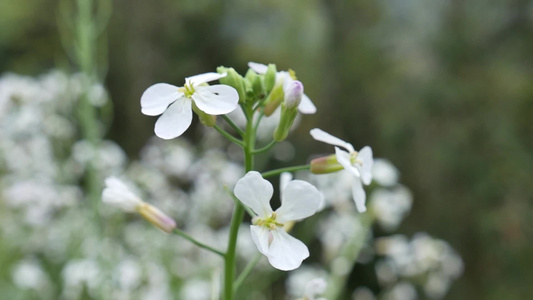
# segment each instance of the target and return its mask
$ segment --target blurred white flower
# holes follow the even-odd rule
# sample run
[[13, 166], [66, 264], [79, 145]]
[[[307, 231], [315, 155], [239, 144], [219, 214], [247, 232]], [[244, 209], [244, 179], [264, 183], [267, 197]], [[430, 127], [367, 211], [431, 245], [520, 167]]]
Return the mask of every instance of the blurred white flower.
[[415, 287], [411, 284], [407, 282], [401, 282], [392, 287], [392, 289], [387, 292], [385, 299], [388, 300], [414, 300], [418, 299], [418, 296]]
[[379, 188], [381, 189], [374, 190], [370, 196], [370, 205], [377, 221], [384, 230], [391, 231], [397, 228], [407, 213], [410, 211], [412, 203], [412, 194], [407, 188], [400, 186], [390, 190]]
[[226, 114], [237, 108], [239, 99], [238, 92], [232, 87], [223, 84], [217, 85], [209, 86], [204, 83], [217, 80], [227, 75], [226, 74], [210, 73], [206, 73], [186, 78], [184, 87], [179, 87], [164, 83], [160, 83], [150, 86], [143, 94], [141, 98], [142, 113], [151, 116], [161, 115], [155, 125], [155, 134], [159, 137], [165, 139], [171, 139], [180, 136], [190, 125], [192, 121], [192, 107], [193, 103], [200, 110], [210, 115], [217, 115]]
[[73, 144], [72, 149], [72, 158], [78, 171], [79, 172], [83, 170], [89, 162], [92, 162], [102, 176], [108, 176], [119, 173], [122, 171], [127, 161], [127, 157], [123, 149], [113, 141], [106, 140], [100, 141], [97, 146], [93, 145], [88, 140], [80, 140]]
[[302, 296], [316, 292], [313, 297], [324, 292], [322, 288], [325, 288], [326, 282], [323, 278], [327, 278], [328, 274], [324, 269], [314, 266], [304, 265], [294, 271], [289, 273], [287, 279], [285, 283], [286, 289], [288, 294], [293, 297], [298, 297], [300, 300]]
[[143, 201], [129, 190], [127, 186], [116, 177], [108, 177], [105, 181], [106, 186], [102, 193], [102, 198], [103, 202], [121, 209], [127, 212], [136, 212], [140, 214], [155, 226], [168, 233], [170, 233], [176, 226], [176, 222], [155, 207]]
[[101, 271], [96, 261], [89, 259], [81, 259], [79, 260], [70, 260], [64, 267], [62, 271], [63, 285], [63, 289], [62, 298], [71, 299], [78, 299], [83, 291], [84, 285], [91, 296], [97, 290], [100, 283], [101, 283], [100, 278]]
[[[432, 237], [425, 233], [416, 233], [410, 242], [405, 236], [397, 235], [376, 239], [376, 250], [378, 254], [385, 256], [385, 259], [380, 261], [376, 264], [376, 272], [381, 285], [389, 285], [398, 279], [405, 279], [416, 278], [427, 297], [433, 299], [440, 299], [444, 297], [449, 288], [453, 279], [457, 278], [463, 271], [463, 264], [462, 260], [446, 242]], [[403, 298], [394, 298], [395, 293], [403, 293], [404, 287], [395, 292], [391, 291], [388, 294], [391, 299], [405, 299]]]
[[303, 300], [326, 300], [325, 298], [319, 297], [317, 299], [317, 296], [321, 295], [326, 291], [327, 285], [326, 281], [322, 278], [314, 278], [307, 283], [305, 289], [304, 296]]
[[183, 287], [180, 292], [180, 299], [195, 300], [205, 300], [210, 299], [211, 285], [209, 281], [196, 279], [192, 279], [186, 281]]
[[121, 261], [117, 268], [116, 272], [117, 280], [121, 289], [125, 291], [130, 291], [136, 288], [141, 282], [142, 274], [141, 269], [138, 262], [132, 259], [126, 259]]
[[398, 169], [387, 160], [385, 159], [375, 159], [372, 167], [372, 171], [373, 179], [379, 184], [383, 186], [392, 186], [398, 183], [399, 173]]
[[321, 200], [321, 195], [315, 187], [304, 181], [296, 180], [289, 182], [282, 192], [282, 204], [274, 213], [269, 203], [273, 193], [273, 187], [267, 180], [263, 179], [260, 173], [251, 170], [237, 182], [234, 191], [236, 197], [244, 204], [248, 206], [257, 214], [250, 228], [253, 239], [260, 252], [266, 256], [273, 267], [286, 271], [298, 268], [304, 259], [309, 256], [309, 252], [305, 244], [291, 236], [283, 229], [284, 223], [309, 217], [315, 213]]
[[[296, 79], [292, 77], [292, 74], [286, 71], [280, 71], [276, 73], [276, 84], [279, 84], [283, 86], [284, 93], [287, 94], [289, 93], [289, 90], [293, 83]], [[313, 114], [317, 111], [315, 106], [307, 95], [303, 94], [301, 101], [298, 106], [299, 112], [303, 114]], [[267, 72], [268, 66], [258, 63], [252, 62], [248, 63], [249, 68], [258, 74], [264, 74]]]
[[[359, 152], [355, 151], [354, 147], [350, 144], [320, 129], [316, 128], [310, 131], [310, 133], [315, 140], [327, 143], [338, 147], [335, 147], [336, 156], [338, 163], [342, 165], [344, 169], [352, 173], [353, 175], [352, 192], [354, 201], [359, 212], [366, 212], [366, 194], [363, 188], [363, 184], [368, 185], [372, 182], [372, 170], [373, 160], [372, 149], [368, 146], [363, 147]], [[341, 150], [339, 147], [344, 147], [347, 151]]]
[[12, 272], [12, 279], [15, 285], [21, 288], [26, 289], [32, 289], [39, 290], [45, 287], [49, 281], [47, 274], [43, 271], [42, 267], [36, 262], [32, 260], [23, 260], [18, 262]]
[[364, 230], [363, 226], [358, 218], [354, 218], [353, 214], [344, 214], [330, 213], [322, 219], [320, 221], [318, 229], [318, 237], [322, 245], [326, 261], [331, 261], [337, 257], [342, 246], [353, 236], [363, 234]]

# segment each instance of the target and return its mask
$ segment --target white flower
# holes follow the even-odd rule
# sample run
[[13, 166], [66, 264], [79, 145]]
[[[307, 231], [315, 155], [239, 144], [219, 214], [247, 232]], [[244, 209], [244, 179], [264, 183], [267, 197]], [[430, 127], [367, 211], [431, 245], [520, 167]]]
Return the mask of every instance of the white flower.
[[392, 186], [398, 183], [399, 172], [394, 165], [385, 159], [375, 159], [372, 170], [373, 178], [378, 184], [385, 186]]
[[386, 231], [391, 231], [397, 228], [405, 216], [410, 211], [412, 204], [412, 194], [408, 189], [402, 186], [389, 190], [381, 188], [373, 191], [370, 197], [371, 201], [370, 202], [371, 207], [378, 222]]
[[239, 98], [238, 93], [234, 88], [227, 85], [214, 85], [210, 86], [205, 83], [219, 79], [227, 75], [225, 74], [211, 73], [206, 73], [186, 78], [184, 87], [179, 87], [164, 83], [160, 83], [150, 86], [143, 94], [141, 98], [142, 113], [146, 115], [154, 116], [162, 114], [157, 121], [155, 125], [155, 134], [159, 137], [165, 139], [171, 139], [180, 136], [190, 125], [192, 121], [192, 101], [202, 111], [210, 115], [217, 115], [226, 114], [234, 110], [238, 105]]
[[157, 208], [143, 201], [129, 190], [125, 184], [116, 177], [108, 177], [105, 181], [106, 186], [103, 191], [102, 196], [102, 200], [103, 202], [121, 209], [127, 212], [137, 212], [150, 222], [155, 226], [168, 233], [170, 233], [176, 226], [176, 222], [171, 218], [166, 215]]
[[[294, 81], [296, 81], [290, 73], [286, 71], [280, 71], [276, 73], [276, 84], [282, 84], [283, 86], [284, 93], [287, 94], [289, 89]], [[315, 106], [307, 95], [303, 94], [301, 100], [300, 104], [298, 105], [298, 109], [300, 113], [305, 114], [313, 114], [317, 111]], [[261, 64], [253, 62], [249, 62], [248, 65], [250, 69], [259, 74], [264, 74], [267, 72], [268, 66]]]
[[327, 285], [326, 281], [322, 278], [314, 278], [308, 282], [305, 288], [305, 294], [303, 299], [306, 300], [327, 300], [324, 298], [318, 298], [315, 296], [325, 293], [327, 286]]
[[321, 200], [321, 194], [314, 186], [306, 182], [298, 180], [290, 181], [281, 191], [282, 205], [274, 212], [269, 203], [273, 193], [273, 187], [267, 180], [263, 179], [260, 173], [254, 171], [250, 171], [236, 183], [234, 191], [236, 197], [244, 204], [248, 206], [257, 214], [250, 229], [253, 240], [261, 253], [266, 256], [273, 267], [286, 271], [298, 268], [309, 255], [308, 249], [302, 242], [288, 234], [283, 228], [284, 224], [288, 222], [305, 218], [311, 216], [316, 212]]
[[[354, 180], [352, 184], [352, 192], [354, 201], [359, 212], [366, 212], [366, 195], [362, 184], [369, 185], [372, 180], [372, 172], [373, 158], [372, 149], [368, 146], [363, 147], [359, 152], [355, 151], [354, 147], [350, 144], [320, 129], [316, 128], [310, 131], [310, 133], [314, 139], [320, 141], [336, 146], [335, 149], [336, 158], [339, 164], [345, 169], [354, 175]], [[347, 150], [347, 151], [342, 150], [338, 147], [341, 147]]]

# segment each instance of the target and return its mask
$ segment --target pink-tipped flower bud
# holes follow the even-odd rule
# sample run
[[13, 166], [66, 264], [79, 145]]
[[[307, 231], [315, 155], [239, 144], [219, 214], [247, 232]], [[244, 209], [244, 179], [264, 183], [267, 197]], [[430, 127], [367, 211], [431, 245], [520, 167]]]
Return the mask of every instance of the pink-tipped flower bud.
[[137, 212], [155, 226], [169, 234], [176, 226], [176, 222], [157, 208], [143, 201], [133, 193], [129, 189], [122, 181], [115, 177], [108, 177], [105, 181], [106, 186], [103, 191], [102, 196], [102, 201], [108, 204], [121, 209], [127, 212]]
[[298, 107], [301, 101], [302, 97], [304, 93], [304, 87], [302, 83], [300, 81], [294, 80], [287, 85], [285, 89], [285, 104], [287, 109], [294, 109]]
[[335, 154], [332, 154], [332, 155], [316, 158], [311, 161], [310, 165], [310, 169], [311, 173], [316, 174], [326, 174], [335, 172], [339, 171], [343, 169], [343, 166], [339, 163], [338, 162]]

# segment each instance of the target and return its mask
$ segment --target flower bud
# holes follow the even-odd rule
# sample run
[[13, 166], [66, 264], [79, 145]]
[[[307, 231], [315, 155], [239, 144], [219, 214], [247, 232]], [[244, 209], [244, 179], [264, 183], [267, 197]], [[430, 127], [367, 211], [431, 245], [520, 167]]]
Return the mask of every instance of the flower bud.
[[255, 76], [252, 82], [252, 89], [255, 96], [256, 97], [260, 99], [264, 98], [265, 92], [263, 81], [263, 78], [260, 76]]
[[276, 75], [277, 71], [276, 66], [275, 64], [269, 64], [266, 72], [264, 76], [264, 80], [265, 92], [266, 94], [270, 93], [270, 92], [274, 86], [276, 81]]
[[129, 190], [125, 184], [116, 177], [108, 177], [105, 181], [106, 186], [102, 193], [102, 201], [105, 203], [123, 210], [127, 212], [137, 212], [154, 225], [169, 234], [176, 226], [176, 222], [155, 207], [143, 201]]
[[343, 166], [339, 163], [338, 162], [335, 154], [331, 155], [317, 158], [312, 160], [310, 164], [310, 169], [311, 173], [316, 174], [324, 174], [331, 173], [339, 171], [343, 169]]
[[281, 108], [281, 114], [280, 121], [278, 125], [273, 134], [273, 139], [278, 142], [283, 141], [287, 136], [298, 113], [297, 107], [295, 108], [288, 108], [286, 103], [282, 103]]
[[267, 117], [268, 116], [272, 115], [274, 112], [279, 106], [283, 100], [284, 98], [284, 94], [282, 85], [276, 85], [270, 93], [265, 101], [264, 109], [264, 113]]
[[228, 85], [235, 88], [237, 90], [239, 97], [239, 102], [243, 103], [246, 99], [246, 95], [244, 83], [244, 78], [239, 74], [232, 68], [228, 68], [221, 66], [217, 68], [217, 72], [221, 74], [225, 73], [228, 75], [224, 77], [219, 79], [219, 82], [222, 84]]
[[290, 83], [287, 87], [285, 93], [285, 104], [288, 110], [289, 109], [296, 109], [300, 103], [304, 92], [304, 89], [303, 84], [299, 81], [295, 80]]
[[171, 218], [166, 215], [157, 208], [147, 203], [143, 202], [142, 204], [138, 205], [136, 209], [138, 213], [155, 226], [164, 231], [170, 234], [175, 227], [176, 229], [176, 222]]

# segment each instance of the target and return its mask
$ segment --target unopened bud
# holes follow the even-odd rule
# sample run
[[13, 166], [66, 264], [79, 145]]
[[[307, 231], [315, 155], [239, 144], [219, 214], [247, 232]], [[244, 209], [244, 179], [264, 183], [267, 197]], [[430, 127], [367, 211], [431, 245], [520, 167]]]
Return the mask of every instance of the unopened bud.
[[298, 107], [301, 101], [304, 92], [304, 88], [302, 83], [296, 80], [289, 83], [285, 91], [285, 104], [288, 110], [289, 109], [294, 109]]
[[343, 166], [339, 163], [338, 162], [335, 154], [331, 155], [317, 158], [312, 160], [310, 164], [310, 169], [311, 173], [316, 174], [324, 174], [331, 173], [339, 171], [343, 169]]
[[264, 76], [264, 85], [266, 94], [270, 93], [270, 92], [274, 86], [276, 81], [276, 75], [277, 71], [276, 66], [275, 64], [269, 64], [266, 72]]
[[276, 85], [270, 93], [265, 101], [264, 109], [264, 113], [267, 117], [268, 116], [272, 115], [282, 102], [284, 98], [284, 94], [282, 85]]
[[173, 229], [176, 228], [176, 223], [173, 219], [169, 217], [157, 208], [147, 203], [143, 202], [142, 204], [138, 205], [136, 209], [138, 213], [155, 226], [164, 231], [168, 233], [172, 232]]
[[289, 132], [298, 113], [297, 108], [291, 108], [289, 109], [285, 103], [282, 103], [281, 108], [281, 114], [279, 123], [273, 134], [273, 139], [278, 142], [282, 141], [287, 138]]
[[246, 100], [246, 96], [244, 82], [244, 78], [239, 74], [232, 68], [228, 68], [221, 66], [217, 68], [217, 72], [221, 74], [225, 73], [228, 75], [224, 77], [219, 79], [219, 82], [222, 84], [228, 85], [236, 89], [238, 93], [239, 97], [239, 102], [243, 102]]
[[263, 83], [263, 79], [261, 76], [257, 76], [253, 79], [252, 84], [252, 88], [253, 92], [256, 97], [261, 99], [264, 98], [265, 94], [265, 92]]

